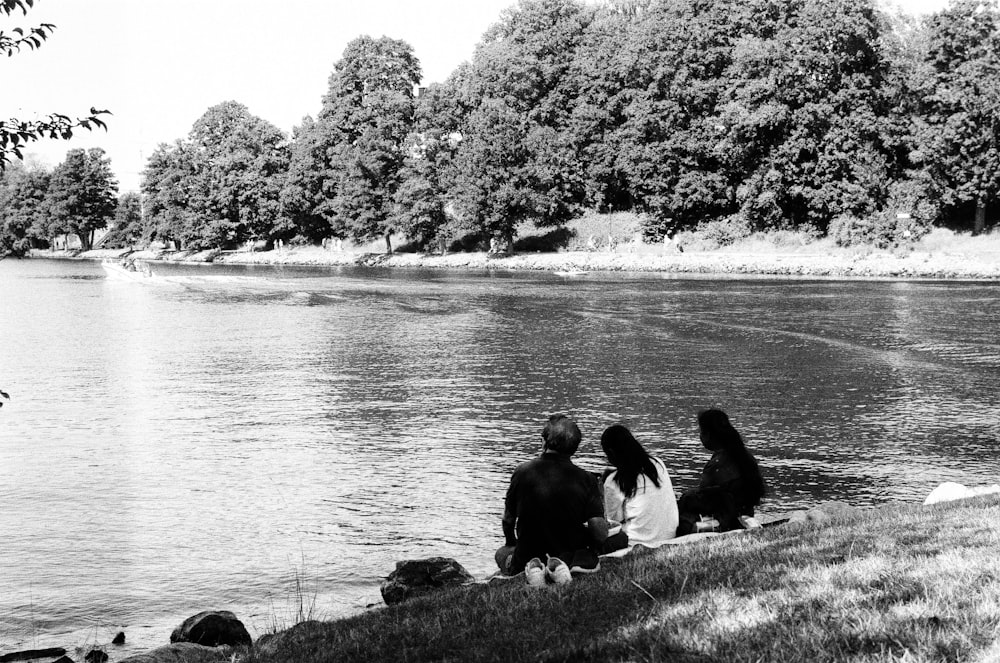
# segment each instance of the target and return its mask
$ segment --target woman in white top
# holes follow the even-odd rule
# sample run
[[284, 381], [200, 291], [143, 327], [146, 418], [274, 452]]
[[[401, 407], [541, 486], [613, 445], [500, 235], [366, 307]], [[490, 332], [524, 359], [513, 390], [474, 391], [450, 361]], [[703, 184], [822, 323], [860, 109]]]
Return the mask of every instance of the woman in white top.
[[610, 537], [604, 549], [605, 553], [627, 546], [639, 544], [650, 547], [656, 547], [675, 537], [678, 524], [678, 509], [671, 481], [664, 464], [647, 452], [626, 427], [616, 424], [606, 429], [601, 438], [601, 444], [609, 462], [616, 468], [606, 478], [604, 484], [604, 501], [606, 519], [621, 522], [621, 534]]

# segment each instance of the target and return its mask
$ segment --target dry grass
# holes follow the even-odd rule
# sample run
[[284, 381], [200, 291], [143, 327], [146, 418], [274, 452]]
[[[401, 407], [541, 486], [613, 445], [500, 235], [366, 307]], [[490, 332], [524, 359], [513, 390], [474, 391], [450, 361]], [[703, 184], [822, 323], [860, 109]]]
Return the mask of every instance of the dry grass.
[[727, 536], [607, 562], [600, 573], [539, 592], [518, 579], [454, 590], [336, 622], [306, 622], [280, 634], [245, 655], [247, 663], [355, 661], [780, 661], [818, 663], [829, 661], [949, 661], [982, 660], [997, 648], [1000, 620], [1000, 502], [997, 498], [932, 507], [893, 507], [820, 527], [785, 526]]
[[974, 236], [969, 233], [957, 233], [951, 230], [940, 228], [933, 229], [918, 242], [916, 248], [930, 252], [937, 252], [959, 254], [990, 254], [994, 256], [1000, 256], [1000, 228], [995, 227], [990, 231], [981, 235]]

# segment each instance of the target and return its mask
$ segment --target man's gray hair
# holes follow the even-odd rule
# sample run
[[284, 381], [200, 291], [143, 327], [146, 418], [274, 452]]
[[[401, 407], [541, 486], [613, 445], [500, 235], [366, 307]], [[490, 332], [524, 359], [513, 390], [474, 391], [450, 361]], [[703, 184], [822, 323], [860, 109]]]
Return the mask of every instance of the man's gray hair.
[[564, 414], [555, 414], [550, 416], [542, 431], [542, 436], [545, 442], [545, 449], [572, 456], [576, 451], [582, 439], [582, 435], [577, 425]]

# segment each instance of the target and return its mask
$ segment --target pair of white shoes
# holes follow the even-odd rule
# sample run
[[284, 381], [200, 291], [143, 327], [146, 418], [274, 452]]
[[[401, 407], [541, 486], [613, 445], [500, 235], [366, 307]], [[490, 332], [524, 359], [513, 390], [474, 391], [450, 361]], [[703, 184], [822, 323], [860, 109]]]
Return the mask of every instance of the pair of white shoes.
[[561, 585], [571, 582], [572, 578], [571, 572], [567, 564], [557, 557], [547, 557], [547, 563], [543, 564], [538, 557], [530, 559], [525, 568], [527, 585], [538, 588], [543, 587], [550, 582], [554, 584]]

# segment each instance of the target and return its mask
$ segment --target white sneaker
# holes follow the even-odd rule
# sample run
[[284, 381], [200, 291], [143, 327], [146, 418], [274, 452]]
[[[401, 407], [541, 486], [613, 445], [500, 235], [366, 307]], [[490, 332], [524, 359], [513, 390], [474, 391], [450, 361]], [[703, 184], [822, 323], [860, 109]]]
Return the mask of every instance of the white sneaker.
[[546, 575], [545, 566], [538, 557], [530, 559], [525, 568], [525, 573], [527, 584], [533, 587], [544, 587], [546, 584]]
[[548, 560], [545, 571], [547, 577], [555, 584], [566, 584], [572, 581], [572, 576], [569, 567], [560, 559], [556, 557], [548, 557]]

